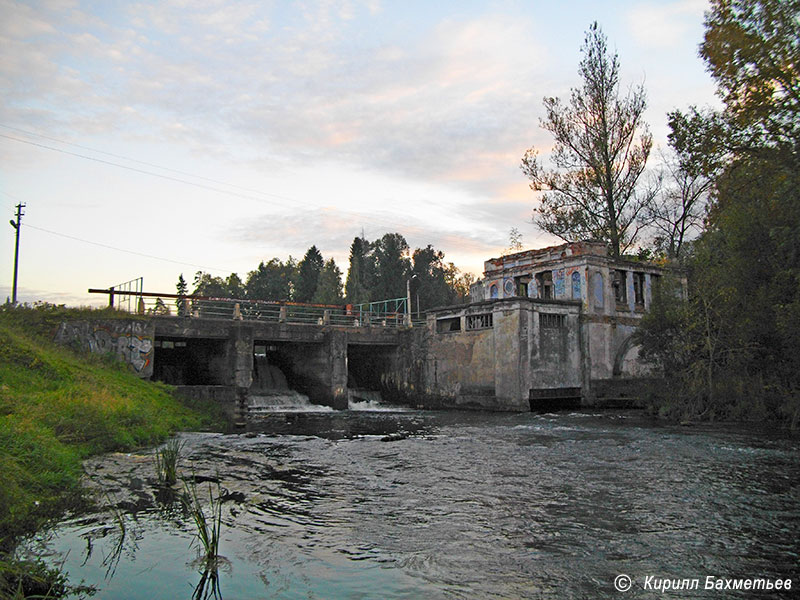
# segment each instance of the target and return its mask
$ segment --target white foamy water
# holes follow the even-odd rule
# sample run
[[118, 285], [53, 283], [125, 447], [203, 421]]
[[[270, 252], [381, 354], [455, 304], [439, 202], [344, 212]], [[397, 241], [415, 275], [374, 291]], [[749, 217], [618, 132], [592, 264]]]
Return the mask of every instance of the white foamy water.
[[311, 403], [307, 395], [291, 390], [282, 390], [273, 393], [265, 392], [250, 396], [248, 400], [248, 410], [251, 415], [256, 415], [261, 413], [280, 412], [330, 412], [334, 410], [330, 407]]
[[409, 408], [384, 404], [380, 392], [373, 390], [362, 390], [352, 389], [348, 391], [348, 409], [354, 411], [375, 411], [402, 412], [410, 410]]

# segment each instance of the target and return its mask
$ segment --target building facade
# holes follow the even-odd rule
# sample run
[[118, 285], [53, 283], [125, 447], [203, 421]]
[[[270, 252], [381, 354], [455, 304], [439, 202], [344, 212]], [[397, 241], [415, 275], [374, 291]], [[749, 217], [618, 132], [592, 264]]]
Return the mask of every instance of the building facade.
[[598, 242], [578, 242], [506, 255], [485, 261], [483, 278], [472, 285], [470, 305], [437, 309], [429, 313], [428, 327], [430, 335], [426, 382], [429, 394], [450, 398], [453, 404], [513, 410], [528, 410], [540, 401], [579, 398], [583, 404], [591, 404], [609, 384], [649, 376], [648, 368], [640, 360], [632, 337], [642, 317], [651, 305], [653, 289], [666, 270], [651, 263], [608, 257], [605, 244]]

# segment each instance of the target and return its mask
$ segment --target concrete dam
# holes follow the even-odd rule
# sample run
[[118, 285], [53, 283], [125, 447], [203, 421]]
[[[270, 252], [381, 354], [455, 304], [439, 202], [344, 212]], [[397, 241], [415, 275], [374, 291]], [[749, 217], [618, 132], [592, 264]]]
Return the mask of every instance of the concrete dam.
[[628, 406], [636, 402], [641, 384], [652, 377], [649, 366], [640, 361], [634, 333], [652, 303], [654, 289], [665, 274], [686, 282], [683, 273], [640, 261], [608, 257], [603, 243], [578, 242], [536, 250], [529, 250], [486, 261], [484, 275], [470, 290], [471, 303], [429, 310], [424, 321], [412, 324], [409, 312], [364, 313], [351, 307], [305, 305], [180, 297], [185, 304], [178, 316], [157, 314], [105, 321], [63, 323], [55, 339], [90, 352], [116, 353], [143, 377], [177, 386], [182, 395], [219, 401], [241, 418], [256, 397], [273, 395], [284, 387], [306, 396], [313, 405], [346, 410], [355, 389], [366, 395], [379, 392], [386, 402], [421, 408], [462, 408], [509, 411], [522, 411], [583, 406]]

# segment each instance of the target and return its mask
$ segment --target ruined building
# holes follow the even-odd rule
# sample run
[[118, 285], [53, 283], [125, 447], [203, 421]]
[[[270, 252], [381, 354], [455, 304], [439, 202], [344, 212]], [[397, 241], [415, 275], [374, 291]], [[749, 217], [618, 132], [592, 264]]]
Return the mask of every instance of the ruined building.
[[131, 364], [139, 375], [177, 385], [186, 396], [219, 400], [239, 422], [256, 399], [287, 387], [306, 395], [311, 403], [347, 409], [351, 395], [381, 392], [386, 400], [430, 408], [469, 408], [518, 411], [579, 405], [623, 405], [636, 396], [635, 384], [648, 375], [632, 336], [652, 301], [652, 291], [667, 270], [651, 263], [609, 257], [603, 243], [583, 242], [515, 253], [486, 261], [484, 277], [472, 287], [470, 304], [430, 310], [425, 327], [406, 327], [397, 313], [353, 316], [352, 307], [324, 308], [312, 320], [301, 310], [318, 310], [284, 303], [255, 303], [242, 309], [237, 300], [224, 314], [189, 314], [62, 324], [56, 341], [93, 351], [116, 354]]
[[652, 290], [665, 270], [651, 263], [611, 258], [602, 242], [580, 242], [515, 253], [485, 261], [484, 277], [471, 287], [471, 304], [432, 310], [428, 317], [429, 336], [424, 378], [428, 394], [442, 399], [446, 404], [510, 410], [527, 410], [548, 404], [563, 405], [574, 403], [589, 405], [629, 395], [630, 383], [649, 374], [638, 357], [638, 349], [631, 337], [652, 302]]

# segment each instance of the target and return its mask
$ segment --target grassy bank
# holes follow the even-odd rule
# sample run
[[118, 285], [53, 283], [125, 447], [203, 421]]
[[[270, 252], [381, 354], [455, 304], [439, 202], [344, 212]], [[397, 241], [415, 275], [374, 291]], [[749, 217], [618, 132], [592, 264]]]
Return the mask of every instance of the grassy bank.
[[[67, 349], [54, 346], [48, 339], [53, 327], [64, 317], [94, 316], [76, 311], [59, 312], [51, 307], [36, 309], [6, 309], [0, 310], [0, 482], [0, 567], [21, 535], [34, 531], [48, 520], [77, 505], [81, 499], [79, 481], [82, 471], [82, 460], [93, 454], [112, 451], [123, 451], [156, 444], [178, 430], [209, 429], [213, 420], [208, 414], [185, 405], [171, 395], [167, 386], [140, 380], [127, 366], [107, 358], [75, 354]], [[0, 568], [0, 587], [4, 577]]]

